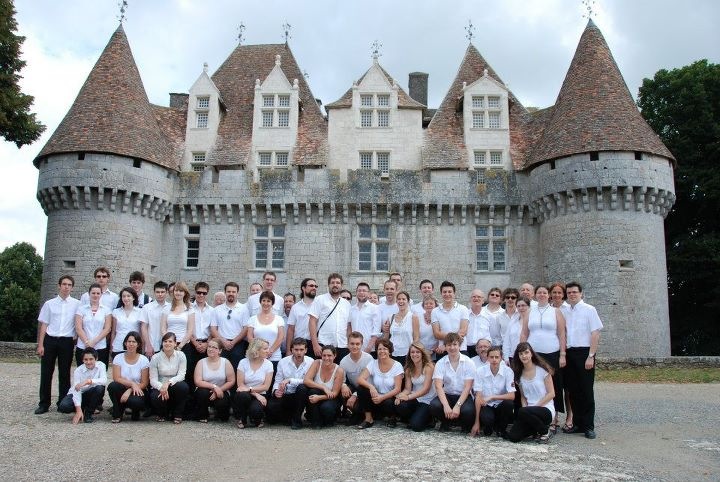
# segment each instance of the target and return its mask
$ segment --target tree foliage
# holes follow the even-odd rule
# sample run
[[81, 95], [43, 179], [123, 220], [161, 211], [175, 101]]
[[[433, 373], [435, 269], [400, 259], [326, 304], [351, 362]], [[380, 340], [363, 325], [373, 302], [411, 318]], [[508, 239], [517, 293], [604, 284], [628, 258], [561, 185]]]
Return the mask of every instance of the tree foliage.
[[33, 341], [36, 334], [43, 260], [37, 253], [34, 247], [30, 243], [21, 242], [7, 248], [0, 253], [0, 340], [9, 341]]
[[669, 300], [673, 354], [720, 354], [720, 65], [701, 60], [690, 65], [669, 71], [664, 69], [657, 72], [653, 79], [645, 79], [639, 93], [638, 104], [651, 127], [657, 132], [676, 158], [676, 202], [666, 221], [666, 238], [668, 269]]
[[12, 0], [0, 0], [0, 135], [8, 141], [13, 142], [19, 147], [30, 144], [39, 138], [45, 128], [36, 118], [35, 114], [29, 111], [34, 99], [32, 96], [24, 94], [19, 87], [20, 71], [25, 65], [24, 61], [20, 59], [20, 48], [25, 38], [14, 33], [17, 29], [14, 6]]

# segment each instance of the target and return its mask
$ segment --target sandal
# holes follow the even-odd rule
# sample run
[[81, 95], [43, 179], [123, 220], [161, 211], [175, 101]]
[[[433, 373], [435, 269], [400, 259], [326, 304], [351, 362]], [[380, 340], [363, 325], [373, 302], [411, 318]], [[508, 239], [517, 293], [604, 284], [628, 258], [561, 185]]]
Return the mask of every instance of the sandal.
[[165, 418], [160, 416], [156, 417], [156, 422], [165, 422]]
[[239, 429], [244, 429], [245, 427], [245, 426], [242, 421], [238, 421], [236, 424], [236, 427]]
[[114, 424], [120, 423], [122, 420], [122, 418], [115, 418], [110, 421]]
[[563, 433], [568, 434], [574, 433], [577, 431], [576, 427], [572, 424], [568, 424], [566, 423], [561, 429]]
[[206, 423], [204, 424], [208, 423], [208, 420], [206, 419], [199, 419], [198, 422], [201, 423]]
[[374, 422], [373, 422], [364, 421], [355, 427], [358, 429], [365, 429], [370, 428], [374, 426]]
[[173, 423], [176, 425], [177, 425], [181, 424], [183, 420], [182, 418], [177, 418], [177, 417], [173, 419]]
[[538, 436], [535, 441], [540, 444], [548, 444], [550, 439], [552, 435], [551, 431], [549, 430], [546, 434]]
[[265, 425], [263, 421], [261, 421], [256, 424], [256, 428], [263, 428]]
[[556, 436], [558, 428], [558, 424], [556, 423], [551, 423], [549, 427], [549, 433], [551, 433]]

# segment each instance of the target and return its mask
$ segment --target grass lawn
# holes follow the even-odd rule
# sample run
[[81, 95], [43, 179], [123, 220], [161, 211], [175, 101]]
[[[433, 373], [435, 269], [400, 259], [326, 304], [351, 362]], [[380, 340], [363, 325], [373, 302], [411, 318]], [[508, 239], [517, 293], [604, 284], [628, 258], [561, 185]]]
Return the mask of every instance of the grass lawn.
[[596, 369], [596, 380], [599, 381], [623, 383], [716, 383], [720, 382], [720, 368], [690, 368], [668, 367], [649, 367], [645, 368], [629, 368], [608, 370]]

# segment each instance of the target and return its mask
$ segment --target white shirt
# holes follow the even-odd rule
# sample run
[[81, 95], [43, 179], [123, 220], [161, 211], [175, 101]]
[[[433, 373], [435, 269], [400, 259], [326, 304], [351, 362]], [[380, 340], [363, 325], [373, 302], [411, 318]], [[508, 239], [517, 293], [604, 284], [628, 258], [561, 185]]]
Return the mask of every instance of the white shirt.
[[313, 301], [306, 303], [304, 298], [294, 304], [288, 316], [287, 324], [295, 326], [294, 331], [294, 338], [302, 338], [309, 340], [310, 338], [308, 313]]
[[392, 315], [398, 313], [399, 309], [396, 303], [391, 304], [387, 304], [387, 303], [384, 299], [377, 305], [380, 311], [381, 321], [383, 324], [392, 317]]
[[[245, 358], [238, 363], [237, 371], [244, 373], [244, 384], [249, 387], [255, 387], [263, 384], [265, 380], [266, 375], [273, 372], [273, 365], [269, 360], [265, 359], [260, 367], [256, 370], [252, 370], [249, 359]], [[260, 394], [264, 394], [267, 392], [263, 392]]]
[[478, 369], [488, 364], [487, 360], [483, 362], [479, 355], [475, 355], [475, 356], [471, 358], [471, 360], [477, 369]]
[[340, 367], [344, 369], [347, 381], [350, 385], [357, 386], [357, 379], [362, 371], [373, 359], [369, 353], [365, 352], [361, 352], [360, 357], [356, 363], [352, 358], [350, 354], [346, 355], [340, 362]]
[[[494, 375], [489, 364], [484, 365], [476, 370], [473, 390], [485, 398], [496, 395], [501, 395], [509, 393], [514, 393], [516, 390], [514, 384], [514, 374], [511, 368], [501, 362], [498, 368], [498, 373]], [[499, 400], [491, 400], [488, 405], [494, 407], [498, 406], [502, 402]]]
[[153, 355], [150, 365], [150, 383], [151, 387], [159, 390], [165, 382], [170, 382], [171, 385], [181, 381], [184, 381], [187, 367], [187, 360], [185, 354], [179, 350], [174, 350], [169, 359], [166, 354], [162, 350]]
[[[100, 304], [104, 306], [112, 311], [117, 307], [120, 301], [119, 295], [106, 288], [106, 290], [101, 294]], [[89, 294], [90, 293], [86, 292], [81, 295], [80, 300], [81, 304], [90, 304]]]
[[143, 306], [141, 317], [141, 322], [148, 325], [147, 327], [149, 339], [154, 351], [159, 351], [161, 343], [161, 320], [163, 315], [169, 313], [171, 305], [167, 301], [161, 305], [155, 300]]
[[[428, 404], [437, 396], [434, 384], [431, 380], [429, 391], [425, 394], [415, 399], [420, 403]], [[415, 378], [411, 378], [411, 385], [412, 383], [411, 393], [420, 391], [424, 385], [425, 381], [425, 375], [423, 370], [419, 376]]]
[[347, 326], [349, 321], [351, 304], [340, 296], [336, 302], [329, 293], [325, 293], [316, 297], [308, 312], [309, 315], [313, 316], [317, 319], [318, 341], [321, 345], [333, 345], [337, 348], [347, 348]]
[[129, 332], [134, 331], [140, 332], [141, 318], [141, 310], [137, 307], [133, 307], [131, 312], [128, 315], [123, 308], [117, 308], [113, 310], [112, 315], [115, 322], [115, 332], [111, 349], [114, 352], [124, 351], [123, 343], [124, 339]]
[[[245, 305], [249, 312], [249, 316], [253, 316], [258, 314], [261, 310], [261, 306], [259, 298], [262, 293], [256, 293], [248, 298], [246, 305]], [[276, 315], [281, 316], [284, 314], [284, 297], [273, 292], [275, 298], [272, 310]]]
[[[446, 333], [453, 332], [457, 333], [459, 331], [462, 320], [469, 320], [469, 309], [460, 303], [455, 302], [454, 306], [450, 310], [446, 310], [442, 304], [433, 309], [431, 316], [432, 324], [439, 324], [441, 331]], [[461, 343], [460, 350], [467, 350], [467, 337], [464, 337]]]
[[[274, 344], [278, 337], [281, 327], [284, 327], [284, 320], [279, 315], [274, 315], [273, 320], [268, 324], [261, 324], [256, 315], [253, 315], [248, 321], [248, 326], [253, 328], [253, 334], [254, 338], [262, 338], [268, 342], [271, 347]], [[280, 345], [276, 350], [268, 356], [268, 359], [272, 361], [279, 361], [282, 357]]]
[[80, 301], [70, 296], [64, 299], [58, 295], [44, 303], [38, 316], [38, 321], [47, 325], [46, 334], [55, 337], [76, 337], [74, 318], [80, 305]]
[[247, 321], [249, 317], [246, 305], [238, 302], [231, 307], [224, 303], [214, 308], [215, 315], [210, 325], [217, 327], [219, 336], [230, 341], [240, 334], [243, 328], [247, 325]]
[[273, 392], [278, 389], [281, 382], [287, 379], [290, 380], [285, 389], [285, 393], [295, 393], [299, 385], [303, 383], [305, 375], [314, 361], [309, 356], [305, 356], [299, 366], [296, 366], [292, 355], [284, 357], [280, 360], [277, 366], [277, 370], [272, 390]]
[[504, 318], [502, 315], [506, 312], [501, 306], [496, 311], [492, 311], [487, 307], [490, 305], [484, 305], [480, 313], [488, 320], [489, 326], [490, 338], [493, 346], [502, 346], [502, 339], [506, 327], [502, 325]]
[[395, 313], [394, 318], [389, 328], [390, 335], [393, 345], [393, 356], [406, 356], [413, 341], [413, 330], [412, 321], [413, 313], [408, 310], [404, 318], [401, 321]]
[[567, 348], [591, 347], [591, 335], [593, 331], [602, 330], [603, 325], [594, 307], [581, 300], [575, 306], [570, 305], [566, 308], [561, 309], [566, 319], [567, 339]]
[[136, 383], [140, 383], [142, 378], [142, 369], [149, 368], [150, 362], [144, 355], [140, 355], [137, 361], [133, 364], [127, 363], [125, 359], [125, 353], [120, 353], [113, 358], [112, 364], [120, 367], [120, 371], [121, 377], [128, 379]]
[[507, 363], [510, 357], [513, 357], [516, 348], [519, 342], [522, 325], [519, 312], [515, 311], [512, 316], [508, 316], [506, 312], [503, 316], [507, 319], [505, 335], [503, 337], [503, 343], [502, 347], [503, 353], [503, 358]]
[[395, 377], [404, 374], [404, 372], [401, 364], [394, 360], [390, 369], [386, 372], [382, 372], [380, 369], [378, 360], [372, 360], [366, 367], [369, 373], [368, 382], [374, 385], [379, 394], [385, 394], [391, 391], [395, 388]]
[[[82, 400], [82, 393], [96, 386], [105, 386], [107, 383], [107, 369], [104, 363], [100, 361], [96, 361], [94, 369], [88, 370], [84, 364], [79, 365], [75, 370], [73, 374], [73, 381], [69, 390], [68, 394], [72, 396], [74, 406], [78, 407], [81, 406]], [[88, 380], [86, 379], [91, 379], [92, 383], [91, 385], [84, 385], [79, 391], [74, 387], [78, 384]]]
[[180, 313], [176, 314], [171, 311], [167, 314], [167, 331], [175, 334], [177, 342], [181, 342], [185, 337], [188, 331], [190, 315], [194, 315], [194, 311], [192, 307]]
[[[529, 406], [538, 406], [538, 402], [547, 395], [547, 390], [545, 386], [545, 378], [551, 375], [540, 366], [536, 366], [535, 378], [531, 379], [527, 379], [521, 376], [520, 381], [522, 392], [526, 399]], [[554, 401], [551, 399], [543, 406], [549, 409], [553, 417], [555, 414]]]
[[210, 336], [210, 329], [209, 331], [210, 324], [215, 315], [213, 307], [206, 303], [204, 307], [201, 308], [195, 301], [192, 305], [195, 313], [195, 340], [207, 340]]
[[528, 341], [536, 352], [543, 354], [553, 353], [560, 350], [560, 342], [557, 333], [557, 316], [556, 309], [549, 304], [542, 307], [537, 306], [530, 309], [528, 321]]
[[[80, 305], [75, 315], [80, 315], [82, 319], [82, 328], [88, 340], [91, 340], [98, 336], [104, 327], [106, 317], [111, 314], [111, 310], [100, 304], [98, 310], [93, 314], [91, 307], [88, 303], [87, 305]], [[94, 348], [99, 350], [107, 347], [106, 337], [101, 338], [103, 339], [98, 340]], [[76, 344], [78, 348], [82, 349], [86, 348], [85, 343], [78, 337]]]
[[[483, 308], [481, 308], [480, 313], [476, 314], [471, 310], [469, 310], [468, 318], [469, 324], [466, 338], [468, 346], [473, 346], [481, 339], [485, 339], [492, 340], [490, 329], [490, 322], [483, 312]], [[493, 339], [493, 345], [495, 344]]]
[[433, 375], [433, 380], [440, 379], [443, 381], [443, 389], [446, 394], [455, 395], [460, 395], [464, 388], [466, 380], [474, 380], [476, 368], [473, 362], [466, 355], [460, 354], [457, 369], [453, 369], [449, 355], [442, 358], [436, 363]]
[[[380, 337], [382, 325], [380, 307], [367, 301], [363, 303], [358, 303], [350, 308], [350, 320], [352, 331], [357, 331], [363, 334], [363, 341], [362, 350], [365, 351], [373, 336]], [[375, 351], [373, 346], [371, 351]]]

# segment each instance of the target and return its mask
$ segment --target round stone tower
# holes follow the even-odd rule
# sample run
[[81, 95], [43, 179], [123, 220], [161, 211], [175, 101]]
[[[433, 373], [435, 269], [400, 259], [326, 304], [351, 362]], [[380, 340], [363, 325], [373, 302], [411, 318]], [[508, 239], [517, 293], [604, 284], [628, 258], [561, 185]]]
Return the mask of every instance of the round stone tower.
[[538, 129], [539, 138], [526, 167], [530, 180], [528, 202], [531, 212], [540, 223], [543, 282], [576, 280], [582, 284], [586, 301], [596, 306], [605, 326], [602, 334], [601, 351], [611, 356], [670, 356], [670, 346], [664, 220], [675, 199], [673, 175], [674, 158], [641, 116], [600, 31], [590, 19], [582, 36], [555, 105], [543, 114], [544, 122]]

